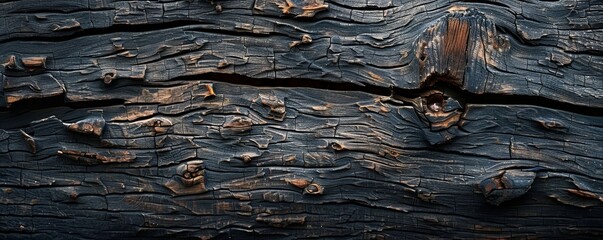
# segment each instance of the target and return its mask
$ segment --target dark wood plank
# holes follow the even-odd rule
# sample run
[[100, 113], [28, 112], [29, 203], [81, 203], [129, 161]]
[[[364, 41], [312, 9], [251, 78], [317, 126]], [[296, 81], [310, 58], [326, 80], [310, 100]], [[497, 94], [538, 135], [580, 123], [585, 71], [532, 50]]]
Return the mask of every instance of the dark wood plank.
[[215, 1], [195, 0], [149, 1], [40, 1], [0, 1], [0, 235], [3, 239], [141, 239], [153, 238], [282, 239], [315, 238], [323, 239], [528, 238], [597, 239], [603, 235], [603, 46], [603, 3], [599, 1], [495, 2], [339, 0], [295, 0]]
[[[471, 92], [536, 96], [557, 101], [599, 108], [603, 107], [601, 72], [603, 68], [600, 26], [603, 22], [600, 17], [603, 6], [599, 1], [557, 1], [544, 4], [503, 1], [499, 3], [450, 3], [446, 1], [415, 1], [409, 4], [396, 1], [378, 1], [368, 2], [273, 0], [251, 1], [181, 1], [159, 2], [124, 1], [116, 2], [100, 0], [86, 3], [13, 1], [0, 4], [1, 19], [0, 38], [3, 46], [0, 55], [4, 59], [34, 56], [48, 58], [47, 73], [64, 83], [69, 101], [91, 100], [107, 92], [99, 79], [132, 79], [150, 82], [165, 82], [177, 77], [216, 73], [232, 73], [257, 78], [302, 78], [406, 89], [417, 89], [431, 76], [450, 78], [464, 89]], [[472, 31], [446, 36], [447, 23], [462, 22], [461, 26]], [[456, 73], [450, 72], [448, 59], [467, 58], [466, 64], [450, 66]], [[469, 45], [439, 45], [463, 40], [468, 39]], [[302, 38], [313, 40], [302, 44]], [[287, 10], [288, 3], [294, 6]]]
[[[212, 86], [215, 96], [189, 88], [190, 95], [185, 100], [148, 107], [135, 102], [126, 105], [74, 110], [77, 119], [51, 109], [36, 110], [36, 117], [57, 115], [34, 122], [21, 129], [34, 139], [38, 150], [33, 154], [19, 128], [4, 130], [0, 144], [2, 162], [3, 236], [65, 237], [75, 230], [80, 238], [97, 238], [170, 236], [179, 237], [275, 236], [280, 238], [321, 237], [382, 237], [389, 238], [405, 234], [418, 238], [435, 236], [451, 230], [460, 238], [489, 237], [525, 237], [594, 236], [601, 234], [602, 192], [600, 164], [603, 160], [602, 118], [531, 106], [467, 105], [460, 121], [453, 126], [458, 128], [452, 140], [433, 146], [431, 139], [440, 132], [433, 131], [412, 105], [400, 105], [386, 98], [360, 92], [343, 92], [304, 88], [262, 88], [202, 81], [195, 86]], [[164, 87], [167, 92], [178, 93], [180, 86]], [[282, 117], [274, 117], [275, 102], [279, 107]], [[16, 119], [8, 113], [2, 113], [3, 119]]]

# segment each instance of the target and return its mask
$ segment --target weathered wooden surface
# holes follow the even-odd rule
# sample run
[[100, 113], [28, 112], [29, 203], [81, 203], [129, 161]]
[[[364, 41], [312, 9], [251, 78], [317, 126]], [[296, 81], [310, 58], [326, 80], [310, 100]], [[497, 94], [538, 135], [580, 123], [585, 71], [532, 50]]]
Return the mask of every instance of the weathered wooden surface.
[[0, 62], [2, 66], [0, 109], [0, 238], [70, 239], [163, 238], [358, 238], [363, 239], [438, 238], [602, 238], [603, 225], [603, 3], [599, 1], [514, 2], [382, 1], [256, 0], [252, 1], [0, 1]]

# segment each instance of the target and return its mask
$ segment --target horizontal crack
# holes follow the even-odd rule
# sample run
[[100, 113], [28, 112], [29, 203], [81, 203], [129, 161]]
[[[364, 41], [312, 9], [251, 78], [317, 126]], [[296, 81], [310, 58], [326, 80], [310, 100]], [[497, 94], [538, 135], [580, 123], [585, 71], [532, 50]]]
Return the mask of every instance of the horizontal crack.
[[364, 85], [347, 82], [335, 82], [326, 80], [302, 78], [254, 78], [236, 74], [210, 73], [205, 74], [184, 76], [171, 79], [174, 81], [180, 81], [184, 80], [188, 81], [193, 80], [208, 80], [218, 82], [223, 82], [238, 85], [244, 85], [258, 87], [299, 88], [310, 88], [335, 91], [345, 91], [364, 92], [376, 95], [389, 96], [391, 92], [390, 88], [373, 85]]
[[381, 7], [376, 5], [367, 5], [359, 7], [346, 5], [336, 2], [332, 1], [328, 3], [342, 8], [353, 10], [375, 11], [381, 11], [390, 10], [398, 7], [400, 6], [394, 5], [385, 6]]
[[[375, 85], [364, 85], [347, 82], [336, 82], [325, 80], [298, 78], [275, 79], [263, 78], [255, 78], [234, 74], [208, 73], [204, 74], [179, 77], [170, 80], [174, 82], [198, 81], [203, 80], [258, 87], [291, 88], [308, 88], [335, 91], [344, 91], [363, 92], [378, 96], [389, 96], [404, 101], [422, 96], [426, 92], [433, 90], [438, 90], [464, 104], [503, 105], [518, 105], [534, 106], [592, 116], [603, 116], [603, 108], [582, 106], [537, 96], [491, 94], [493, 93], [479, 94], [471, 93], [454, 86], [439, 82], [426, 88], [414, 89], [389, 88]], [[57, 107], [68, 107], [74, 109], [101, 107], [126, 104], [124, 99], [116, 99], [76, 102], [67, 102], [64, 95], [40, 99], [27, 99], [17, 102], [6, 108], [0, 108], [0, 112], [18, 112]], [[141, 87], [156, 85], [141, 85]]]
[[462, 103], [467, 104], [500, 105], [511, 105], [518, 106], [522, 105], [529, 106], [534, 106], [569, 112], [576, 113], [583, 115], [594, 116], [603, 116], [603, 108], [599, 107], [591, 107], [582, 105], [578, 105], [538, 96], [485, 93], [479, 94], [466, 91], [445, 82], [438, 82], [431, 86], [424, 89], [426, 90], [417, 90], [395, 89], [394, 92], [394, 96], [401, 96], [411, 98], [416, 97], [427, 90], [438, 90]]
[[583, 106], [537, 96], [496, 94], [490, 93], [478, 94], [469, 92], [448, 84], [439, 82], [429, 87], [418, 89], [405, 89], [392, 87], [390, 88], [373, 85], [364, 85], [347, 82], [335, 82], [324, 80], [298, 78], [276, 79], [267, 79], [255, 78], [234, 74], [208, 73], [207, 74], [179, 77], [172, 80], [210, 80], [218, 82], [224, 82], [232, 84], [260, 87], [306, 88], [310, 88], [337, 91], [346, 91], [363, 92], [381, 96], [391, 96], [395, 98], [405, 99], [416, 98], [430, 90], [438, 90], [454, 98], [460, 102], [466, 104], [505, 105], [529, 105], [570, 112], [591, 116], [603, 116], [603, 108]]
[[35, 110], [45, 109], [59, 107], [66, 107], [74, 109], [89, 108], [102, 107], [118, 105], [124, 105], [125, 100], [119, 99], [113, 99], [99, 100], [76, 102], [70, 102], [65, 99], [65, 93], [60, 95], [43, 98], [38, 98], [24, 99], [14, 103], [9, 106], [11, 107], [4, 107], [0, 108], [0, 113], [19, 112], [25, 112]]

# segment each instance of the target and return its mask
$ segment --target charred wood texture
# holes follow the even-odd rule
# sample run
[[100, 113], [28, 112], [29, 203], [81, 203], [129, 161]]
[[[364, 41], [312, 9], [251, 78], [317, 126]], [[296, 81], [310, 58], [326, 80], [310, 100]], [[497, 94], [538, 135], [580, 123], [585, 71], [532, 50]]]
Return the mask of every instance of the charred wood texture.
[[603, 238], [603, 1], [438, 1], [276, 0], [233, 1], [177, 0], [169, 1], [53, 0], [0, 1], [0, 238], [67, 239], [199, 238], [204, 239], [301, 239], [545, 238], [580, 239]]

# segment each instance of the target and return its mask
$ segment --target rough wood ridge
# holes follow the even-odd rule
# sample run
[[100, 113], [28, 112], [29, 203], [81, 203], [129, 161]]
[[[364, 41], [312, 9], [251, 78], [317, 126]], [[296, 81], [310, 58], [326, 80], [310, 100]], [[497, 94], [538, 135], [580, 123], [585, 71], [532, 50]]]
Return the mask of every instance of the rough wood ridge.
[[602, 238], [603, 230], [603, 1], [460, 1], [298, 0], [210, 1], [200, 0], [116, 1], [112, 0], [0, 1], [0, 238], [66, 239], [179, 238], [290, 239], [307, 238], [330, 239], [518, 238], [573, 239]]

